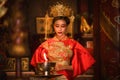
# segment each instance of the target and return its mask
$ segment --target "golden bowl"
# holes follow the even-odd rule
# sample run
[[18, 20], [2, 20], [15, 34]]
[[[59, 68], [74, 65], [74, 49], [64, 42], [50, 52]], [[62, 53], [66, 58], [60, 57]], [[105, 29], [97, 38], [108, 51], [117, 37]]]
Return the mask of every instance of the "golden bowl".
[[48, 75], [52, 74], [55, 70], [55, 67], [56, 63], [54, 62], [46, 62], [42, 63], [37, 63], [37, 73], [41, 75]]

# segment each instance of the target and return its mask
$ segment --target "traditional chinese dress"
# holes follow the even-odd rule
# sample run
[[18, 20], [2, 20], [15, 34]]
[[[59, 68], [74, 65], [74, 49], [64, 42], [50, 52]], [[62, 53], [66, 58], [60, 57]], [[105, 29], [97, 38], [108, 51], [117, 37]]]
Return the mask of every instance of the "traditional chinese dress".
[[[94, 59], [91, 55], [83, 46], [73, 39], [66, 37], [61, 40], [59, 40], [55, 37], [53, 38], [51, 38], [42, 43], [36, 50], [31, 60], [31, 66], [32, 64], [35, 68], [36, 67], [36, 63], [40, 62], [44, 62], [45, 60], [43, 54], [46, 53], [48, 60], [48, 61], [55, 62], [56, 62], [56, 65], [61, 66], [73, 65], [72, 66], [73, 70], [62, 70], [56, 72], [59, 74], [63, 74], [63, 76], [59, 78], [64, 78], [64, 79], [65, 80], [74, 80], [72, 79], [78, 75], [82, 74], [84, 72], [90, 67], [91, 67], [93, 63], [94, 65], [95, 60]], [[63, 79], [56, 79], [57, 80], [63, 80]]]

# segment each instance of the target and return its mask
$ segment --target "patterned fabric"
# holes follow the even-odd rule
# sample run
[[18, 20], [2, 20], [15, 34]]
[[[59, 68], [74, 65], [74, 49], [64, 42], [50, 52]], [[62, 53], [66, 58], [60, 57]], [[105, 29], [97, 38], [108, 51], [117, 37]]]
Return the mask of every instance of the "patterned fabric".
[[[59, 74], [64, 74], [62, 75], [66, 76], [67, 79], [58, 79], [58, 78], [55, 80], [73, 80], [73, 77], [75, 77], [80, 74], [81, 74], [87, 70], [88, 68], [92, 66], [92, 65], [95, 61], [89, 52], [81, 45], [76, 41], [70, 38], [62, 39], [64, 40], [59, 40], [54, 37], [54, 38], [49, 39], [41, 44], [36, 50], [33, 56], [31, 62], [31, 66], [32, 64], [35, 68], [36, 67], [36, 63], [40, 62], [44, 62], [45, 61], [44, 56], [43, 54], [46, 53], [48, 61], [55, 62], [57, 63], [55, 64], [61, 66], [72, 65], [73, 69], [74, 70], [62, 70], [56, 72]], [[59, 78], [61, 78], [60, 76]]]

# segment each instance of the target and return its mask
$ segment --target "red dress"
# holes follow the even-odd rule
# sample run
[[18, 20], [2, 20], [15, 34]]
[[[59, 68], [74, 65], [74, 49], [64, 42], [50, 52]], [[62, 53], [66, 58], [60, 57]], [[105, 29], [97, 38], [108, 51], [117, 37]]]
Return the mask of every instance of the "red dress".
[[38, 47], [33, 55], [32, 59], [31, 60], [31, 65], [35, 67], [36, 67], [36, 63], [41, 62], [45, 62], [45, 58], [44, 58], [43, 54], [46, 53], [48, 60], [49, 61], [56, 62], [56, 65], [62, 66], [63, 64], [63, 66], [66, 65], [72, 65], [73, 70], [63, 70], [57, 71], [58, 74], [62, 74], [69, 80], [73, 80], [74, 76], [75, 78], [76, 76], [81, 74], [88, 70], [88, 68], [90, 68], [95, 62], [94, 58], [91, 55], [83, 46], [73, 39], [69, 38], [64, 39], [60, 41], [58, 40], [54, 37], [54, 38], [49, 39], [44, 42]]

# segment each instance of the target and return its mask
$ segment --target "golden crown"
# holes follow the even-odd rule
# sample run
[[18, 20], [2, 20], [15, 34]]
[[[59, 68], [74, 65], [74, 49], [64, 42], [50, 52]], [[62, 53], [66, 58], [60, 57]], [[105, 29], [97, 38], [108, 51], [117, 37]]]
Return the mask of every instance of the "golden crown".
[[72, 16], [70, 15], [74, 13], [73, 12], [72, 9], [68, 6], [61, 3], [58, 3], [52, 6], [50, 6], [50, 15], [54, 17], [57, 16]]

